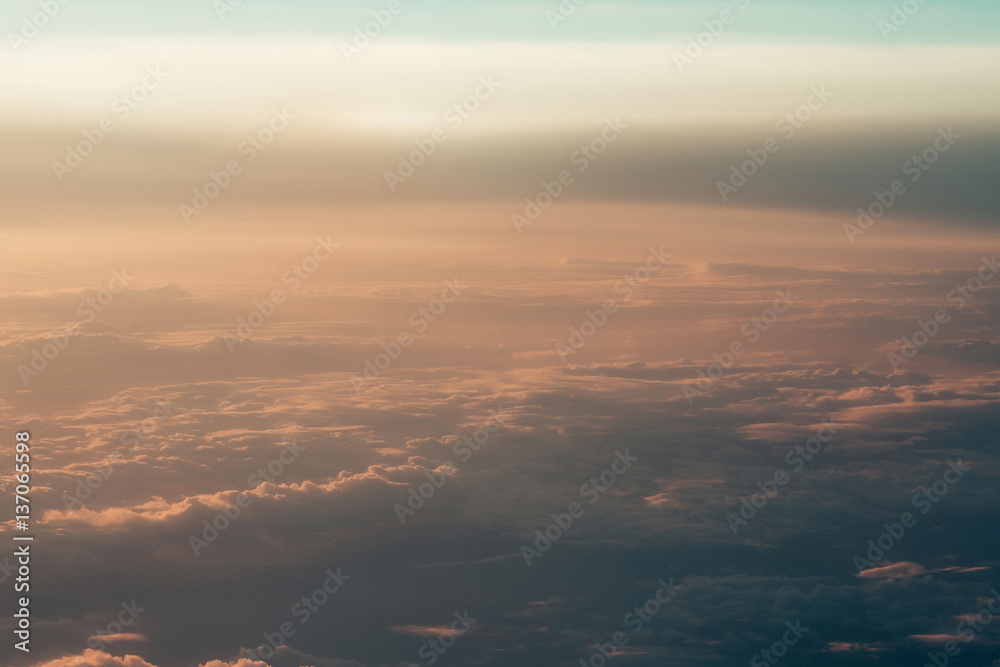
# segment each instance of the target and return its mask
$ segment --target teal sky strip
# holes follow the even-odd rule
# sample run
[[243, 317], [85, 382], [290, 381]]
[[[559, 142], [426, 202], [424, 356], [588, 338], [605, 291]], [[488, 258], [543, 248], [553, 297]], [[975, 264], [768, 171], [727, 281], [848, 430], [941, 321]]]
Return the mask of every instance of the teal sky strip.
[[[843, 0], [823, 3], [812, 0], [737, 0], [726, 2], [701, 2], [658, 0], [632, 0], [609, 2], [563, 0], [565, 21], [552, 19], [552, 13], [559, 12], [560, 0], [521, 0], [506, 2], [479, 0], [398, 0], [404, 8], [385, 31], [395, 37], [445, 41], [488, 40], [558, 41], [563, 40], [610, 41], [646, 41], [690, 36], [704, 29], [703, 23], [718, 17], [722, 10], [732, 8], [738, 19], [725, 32], [741, 39], [815, 40], [879, 44], [995, 44], [1000, 42], [1000, 3], [983, 0], [914, 0], [902, 1]], [[304, 33], [343, 36], [371, 19], [371, 12], [385, 8], [390, 0], [355, 1], [277, 0], [177, 0], [170, 1], [67, 0], [45, 31], [50, 37], [89, 35], [171, 35]], [[4, 34], [18, 30], [24, 17], [40, 11], [40, 5], [61, 0], [39, 0], [2, 3], [0, 24]], [[878, 22], [891, 20], [895, 7], [919, 8], [911, 15], [896, 13], [899, 30], [885, 35]], [[222, 3], [234, 5], [228, 12]]]

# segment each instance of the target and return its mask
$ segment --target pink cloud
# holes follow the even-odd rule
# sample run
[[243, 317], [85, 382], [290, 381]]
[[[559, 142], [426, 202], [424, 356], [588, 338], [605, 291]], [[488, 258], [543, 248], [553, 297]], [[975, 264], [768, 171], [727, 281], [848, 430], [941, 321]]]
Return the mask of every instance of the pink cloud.
[[[121, 657], [113, 656], [102, 651], [88, 649], [79, 655], [67, 655], [54, 660], [36, 664], [34, 667], [157, 667], [136, 655], [128, 655]], [[269, 667], [266, 663], [243, 658], [235, 662], [215, 660], [199, 665], [199, 667]]]
[[937, 634], [931, 635], [910, 635], [909, 638], [921, 642], [929, 644], [944, 644], [962, 639], [962, 637], [957, 635]]
[[42, 663], [38, 663], [35, 667], [155, 667], [155, 666], [136, 655], [128, 655], [121, 657], [112, 656], [102, 651], [87, 649], [80, 655], [67, 655], [60, 658]]
[[442, 635], [462, 634], [462, 631], [453, 629], [447, 626], [438, 627], [411, 625], [404, 625], [402, 626], [390, 626], [388, 629], [396, 633], [420, 637], [436, 637]]
[[866, 643], [846, 642], [829, 642], [824, 650], [825, 652], [836, 653], [844, 653], [867, 652], [871, 653], [883, 651], [883, 649]]
[[927, 573], [926, 569], [922, 566], [916, 563], [910, 562], [901, 562], [878, 568], [867, 569], [856, 576], [861, 578], [872, 579], [893, 579], [917, 576]]
[[144, 635], [133, 633], [121, 633], [117, 634], [97, 635], [90, 637], [90, 639], [107, 643], [125, 641], [146, 641], [147, 639]]

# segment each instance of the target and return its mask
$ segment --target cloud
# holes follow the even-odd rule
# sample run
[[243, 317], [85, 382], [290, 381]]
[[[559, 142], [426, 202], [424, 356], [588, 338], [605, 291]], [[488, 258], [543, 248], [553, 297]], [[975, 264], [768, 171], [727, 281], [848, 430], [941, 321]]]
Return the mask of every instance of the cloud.
[[456, 630], [446, 626], [433, 627], [429, 626], [405, 625], [399, 626], [390, 626], [388, 629], [395, 633], [419, 637], [436, 637], [440, 635], [446, 635], [461, 634], [465, 631], [460, 630]]
[[[135, 654], [122, 657], [116, 657], [100, 651], [88, 649], [81, 654], [76, 656], [67, 655], [57, 659], [36, 664], [35, 667], [156, 667]], [[256, 665], [242, 665], [239, 667], [262, 667], [263, 663]]]
[[[113, 656], [102, 651], [88, 649], [78, 656], [64, 656], [54, 660], [38, 663], [33, 667], [157, 667], [136, 655], [126, 655], [122, 657]], [[271, 667], [264, 662], [246, 659], [241, 659], [234, 661], [211, 660], [205, 663], [200, 663], [198, 667]], [[316, 667], [326, 667], [325, 663]], [[347, 667], [347, 663], [343, 664]]]
[[88, 638], [95, 641], [110, 643], [114, 642], [129, 641], [137, 642], [140, 641], [147, 641], [147, 637], [145, 635], [134, 633], [120, 633], [116, 634], [95, 635]]
[[925, 634], [923, 635], [910, 635], [909, 638], [919, 642], [927, 644], [942, 645], [953, 642], [957, 642], [965, 639], [960, 635], [936, 634]]
[[899, 579], [911, 577], [920, 576], [927, 573], [927, 570], [922, 566], [916, 563], [908, 562], [901, 562], [881, 567], [868, 569], [858, 574], [858, 577], [866, 579]]
[[855, 653], [859, 652], [868, 653], [876, 653], [886, 650], [880, 646], [865, 643], [843, 642], [830, 642], [824, 650], [831, 653]]
[[[122, 245], [95, 247], [88, 261], [102, 266], [86, 279], [58, 267], [76, 267], [71, 253], [46, 260], [52, 274], [17, 265], [43, 292], [19, 284], [2, 305], [15, 315], [0, 327], [0, 415], [44, 437], [44, 454], [34, 459], [36, 530], [51, 566], [47, 584], [60, 592], [36, 621], [67, 662], [145, 660], [159, 667], [233, 663], [239, 646], [254, 646], [291, 618], [297, 633], [269, 664], [278, 667], [405, 664], [458, 608], [484, 618], [484, 630], [456, 641], [448, 660], [468, 665], [483, 656], [530, 667], [586, 657], [585, 648], [621, 629], [624, 616], [654, 595], [661, 577], [683, 581], [683, 590], [637, 638], [631, 653], [682, 665], [733, 664], [762, 649], [789, 618], [823, 626], [823, 638], [796, 647], [806, 661], [826, 652], [913, 652], [913, 639], [945, 630], [982, 595], [997, 549], [981, 536], [1000, 503], [993, 435], [1000, 424], [1000, 376], [994, 367], [921, 351], [905, 373], [892, 374], [883, 348], [940, 306], [950, 281], [987, 241], [918, 226], [901, 238], [885, 227], [887, 249], [845, 256], [827, 240], [843, 220], [802, 214], [563, 203], [530, 240], [477, 231], [483, 220], [505, 219], [507, 204], [359, 211], [359, 237], [344, 245], [344, 262], [324, 268], [235, 354], [222, 338], [314, 243], [313, 221], [289, 223], [290, 238], [220, 225], [199, 243], [178, 240], [151, 223], [140, 245], [112, 225], [102, 231]], [[117, 301], [29, 387], [20, 386], [15, 367], [74, 309], [80, 282], [97, 285], [120, 254], [153, 274], [132, 295]], [[667, 219], [678, 267], [646, 285], [563, 366], [551, 353], [553, 343], [566, 337], [663, 235]], [[974, 467], [892, 550], [893, 563], [858, 576], [852, 562], [888, 519], [912, 508], [911, 499], [959, 458]], [[454, 274], [469, 283], [469, 290], [364, 391], [356, 393], [350, 380]], [[802, 299], [691, 404], [682, 393], [741, 332], [786, 285]], [[116, 619], [125, 598], [146, 609], [128, 633], [144, 637], [143, 659], [76, 653], [81, 642]], [[993, 295], [983, 293], [982, 308], [965, 311], [936, 341], [984, 341], [997, 323]], [[585, 513], [529, 569], [520, 550], [574, 501]], [[352, 579], [302, 626], [291, 610], [339, 566]], [[197, 558], [187, 541], [243, 493], [253, 501]], [[725, 519], [781, 470], [790, 477], [735, 537]], [[627, 448], [639, 461], [592, 505], [579, 492]], [[843, 429], [796, 472], [785, 457], [832, 417]], [[505, 425], [466, 460], [455, 451], [496, 409], [509, 417]], [[439, 476], [446, 479], [403, 526], [394, 508]], [[259, 476], [292, 438], [306, 450], [269, 481]], [[191, 263], [156, 272], [164, 259], [146, 248], [183, 244]], [[934, 261], [892, 262], [903, 237], [934, 255]], [[154, 426], [123, 450], [122, 432]], [[411, 216], [426, 216], [434, 225], [414, 236]], [[167, 419], [153, 419], [161, 400], [177, 407]], [[116, 453], [122, 460], [105, 479], [99, 472]], [[65, 496], [80, 493], [83, 507], [65, 507]], [[186, 641], [173, 643], [158, 630], [166, 626]], [[567, 570], [591, 578], [583, 589]], [[79, 581], [115, 582], [81, 590]], [[775, 248], [795, 248], [783, 262]]]

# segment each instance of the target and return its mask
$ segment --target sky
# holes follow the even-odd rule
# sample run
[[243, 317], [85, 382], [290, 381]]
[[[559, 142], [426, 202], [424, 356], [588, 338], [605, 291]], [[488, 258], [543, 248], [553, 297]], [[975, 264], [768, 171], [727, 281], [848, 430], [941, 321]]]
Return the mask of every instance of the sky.
[[3, 663], [18, 667], [329, 667], [936, 664], [1000, 666], [997, 518], [1000, 281], [997, 183], [1000, 142], [1000, 49], [995, 2], [870, 2], [354, 2], [183, 0], [171, 2], [5, 2], [0, 13], [0, 412], [4, 427], [2, 493], [14, 496], [15, 433], [31, 433], [31, 652], [15, 648], [15, 516], [2, 516]]
[[[558, 0], [524, 0], [511, 2], [436, 0], [414, 3], [398, 0], [403, 10], [393, 31], [397, 36], [457, 42], [505, 39], [533, 41], [565, 40], [622, 41], [683, 35], [729, 6], [742, 11], [753, 8], [732, 32], [743, 37], [805, 41], [824, 39], [881, 43], [884, 38], [876, 23], [892, 14], [894, 6], [920, 7], [914, 20], [896, 35], [904, 42], [920, 44], [996, 43], [998, 37], [990, 25], [1000, 10], [988, 0], [957, 0], [946, 5], [917, 0], [912, 3], [875, 3], [853, 0], [822, 4], [799, 0], [747, 0], [707, 3], [672, 0], [630, 0], [615, 3], [569, 0], [578, 9], [552, 29], [546, 11], [559, 12]], [[89, 34], [94, 35], [217, 35], [221, 33], [271, 34], [289, 33], [340, 37], [370, 19], [370, 12], [386, 8], [388, 2], [368, 4], [342, 0], [222, 0], [222, 4], [197, 0], [179, 0], [169, 3], [99, 0], [79, 9], [73, 1], [67, 0], [52, 31], [53, 35]], [[6, 23], [16, 24], [38, 6], [28, 0], [5, 2]]]

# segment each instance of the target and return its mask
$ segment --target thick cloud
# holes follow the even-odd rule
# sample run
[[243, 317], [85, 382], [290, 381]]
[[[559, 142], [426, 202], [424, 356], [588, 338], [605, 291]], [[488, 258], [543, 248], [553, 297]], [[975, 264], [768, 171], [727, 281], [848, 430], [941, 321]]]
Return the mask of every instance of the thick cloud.
[[[248, 269], [220, 231], [207, 245], [233, 273], [222, 280], [200, 265], [163, 272], [151, 252], [125, 243], [137, 279], [25, 386], [17, 371], [124, 262], [109, 260], [82, 280], [47, 276], [44, 289], [12, 289], [3, 301], [13, 315], [0, 340], [0, 411], [9, 423], [32, 430], [37, 567], [46, 584], [32, 594], [39, 651], [16, 666], [72, 659], [176, 667], [254, 659], [278, 643], [269, 667], [404, 667], [424, 661], [433, 640], [455, 641], [439, 659], [454, 664], [576, 665], [620, 630], [630, 639], [615, 659], [626, 664], [735, 664], [770, 646], [796, 621], [811, 629], [786, 657], [788, 664], [834, 665], [845, 656], [892, 665], [920, 660], [936, 637], [955, 635], [960, 616], [980, 610], [997, 565], [995, 544], [982, 532], [996, 521], [998, 464], [995, 448], [1000, 382], [990, 355], [999, 310], [994, 288], [984, 289], [902, 367], [894, 370], [887, 354], [947, 302], [948, 291], [977, 268], [985, 241], [955, 240], [948, 259], [893, 261], [889, 252], [860, 267], [832, 251], [818, 231], [829, 218], [776, 219], [776, 238], [796, 249], [795, 262], [780, 261], [766, 243], [750, 262], [739, 259], [740, 226], [716, 211], [674, 210], [671, 215], [735, 235], [732, 248], [702, 243], [682, 224], [669, 263], [630, 293], [615, 289], [664, 239], [649, 209], [624, 210], [616, 236], [594, 221], [594, 241], [564, 241], [556, 211], [529, 237], [498, 241], [496, 251], [446, 265], [393, 250], [381, 258], [356, 238], [231, 353], [225, 337], [316, 243], [314, 229], [283, 242], [276, 260]], [[411, 321], [457, 275], [465, 289], [422, 333]], [[663, 580], [679, 584], [678, 594], [639, 627], [634, 612], [654, 598]], [[456, 217], [443, 219], [431, 246], [438, 250], [474, 232]], [[907, 511], [916, 523], [886, 549], [879, 537]], [[962, 653], [985, 659], [994, 636], [987, 628]], [[592, 331], [583, 324], [610, 298], [620, 307]], [[473, 631], [454, 636], [449, 626], [457, 612], [477, 618]], [[787, 312], [768, 314], [780, 291], [796, 297]], [[382, 221], [384, 236], [416, 241], [394, 222]], [[375, 360], [386, 367], [359, 384], [356, 378]], [[413, 344], [396, 352], [392, 344], [405, 329]], [[255, 258], [276, 238], [249, 242]], [[932, 229], [919, 242], [934, 247], [943, 238]], [[560, 529], [574, 502], [583, 512]], [[335, 593], [323, 588], [334, 576], [344, 578]], [[564, 364], [555, 344], [572, 345]], [[734, 341], [746, 350], [728, 361]], [[873, 565], [859, 573], [856, 556]]]
[[[36, 667], [156, 667], [138, 656], [134, 655], [127, 655], [123, 657], [118, 657], [99, 651], [87, 649], [82, 654], [75, 656], [67, 656], [42, 663], [37, 663]], [[213, 667], [230, 667], [228, 663], [222, 663], [215, 661]], [[241, 665], [238, 667], [260, 667], [260, 665]]]

